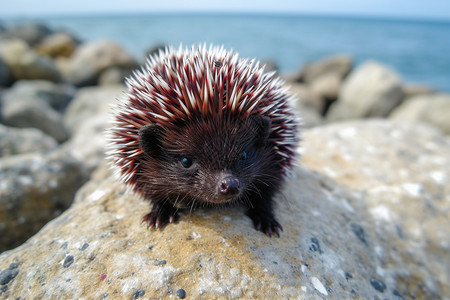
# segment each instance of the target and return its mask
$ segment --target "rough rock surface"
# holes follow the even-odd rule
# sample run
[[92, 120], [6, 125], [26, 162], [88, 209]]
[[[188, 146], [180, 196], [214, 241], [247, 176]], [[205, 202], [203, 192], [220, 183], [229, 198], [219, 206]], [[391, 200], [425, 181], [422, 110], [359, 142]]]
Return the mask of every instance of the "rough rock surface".
[[55, 139], [34, 128], [14, 128], [5, 126], [0, 123], [0, 158], [5, 156], [36, 152], [44, 152], [54, 150], [58, 144]]
[[448, 134], [450, 134], [450, 94], [431, 94], [414, 97], [403, 103], [393, 111], [390, 116], [391, 119], [415, 122], [422, 122], [427, 123], [436, 127]]
[[105, 70], [112, 67], [117, 67], [128, 70], [136, 68], [137, 64], [133, 57], [124, 49], [119, 45], [110, 41], [105, 40], [101, 41], [87, 43], [77, 47], [70, 61], [70, 65], [65, 76], [68, 81], [78, 86], [96, 84], [101, 73]]
[[57, 216], [71, 204], [75, 193], [87, 179], [87, 174], [78, 160], [74, 158], [66, 151], [57, 150], [46, 154], [33, 153], [6, 157], [0, 159], [0, 251], [20, 245], [50, 220]]
[[351, 118], [380, 117], [385, 117], [400, 103], [403, 98], [403, 92], [401, 80], [397, 74], [391, 69], [373, 61], [369, 61], [360, 66], [350, 74], [344, 81], [339, 93], [338, 100], [332, 104], [327, 114], [327, 119], [331, 121], [341, 120]]
[[[0, 255], [0, 269], [5, 278], [1, 292], [5, 298], [124, 298], [161, 298], [179, 295], [189, 298], [289, 298], [314, 299], [328, 298], [407, 299], [431, 299], [449, 297], [449, 237], [445, 230], [449, 227], [449, 166], [450, 159], [449, 140], [429, 127], [405, 125], [391, 122], [356, 122], [305, 131], [303, 147], [303, 164], [330, 175], [335, 181], [305, 167], [297, 167], [277, 199], [276, 215], [285, 228], [281, 238], [269, 238], [253, 229], [250, 220], [239, 207], [234, 208], [185, 211], [180, 221], [159, 231], [147, 230], [139, 221], [150, 205], [127, 191], [123, 185], [113, 180], [106, 168], [100, 168], [93, 179], [79, 191], [72, 207], [47, 225], [35, 236], [19, 247]], [[416, 139], [409, 139], [413, 131]]]

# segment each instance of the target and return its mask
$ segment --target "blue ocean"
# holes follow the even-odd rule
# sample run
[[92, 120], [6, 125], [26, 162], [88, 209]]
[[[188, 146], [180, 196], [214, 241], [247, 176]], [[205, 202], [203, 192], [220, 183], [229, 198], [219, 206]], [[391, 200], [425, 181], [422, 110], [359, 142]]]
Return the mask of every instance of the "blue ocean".
[[406, 83], [418, 83], [430, 86], [439, 90], [450, 91], [450, 21], [430, 21], [396, 20], [369, 18], [337, 17], [295, 15], [272, 15], [216, 14], [162, 14], [107, 16], [59, 17], [49, 17], [38, 19], [2, 20], [4, 24], [28, 21], [37, 21], [45, 23], [54, 29], [67, 29], [83, 40], [95, 40], [105, 38], [117, 41], [142, 61], [145, 51], [157, 44], [189, 45], [203, 43], [222, 44], [239, 52], [242, 56], [274, 61], [282, 73], [294, 72], [306, 63], [331, 55], [344, 53], [353, 56], [356, 66], [369, 59], [378, 61], [396, 70]]

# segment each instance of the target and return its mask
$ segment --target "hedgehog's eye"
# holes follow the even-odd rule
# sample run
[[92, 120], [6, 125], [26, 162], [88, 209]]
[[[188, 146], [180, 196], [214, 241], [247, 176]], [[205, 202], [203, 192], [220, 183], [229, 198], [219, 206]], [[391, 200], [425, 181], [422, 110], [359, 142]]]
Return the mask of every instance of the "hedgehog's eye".
[[193, 163], [192, 159], [191, 159], [187, 157], [182, 157], [181, 160], [181, 164], [182, 164], [184, 168], [187, 168], [191, 167]]
[[247, 152], [246, 151], [242, 151], [244, 152], [240, 153], [239, 158], [241, 160], [246, 160], [247, 158]]

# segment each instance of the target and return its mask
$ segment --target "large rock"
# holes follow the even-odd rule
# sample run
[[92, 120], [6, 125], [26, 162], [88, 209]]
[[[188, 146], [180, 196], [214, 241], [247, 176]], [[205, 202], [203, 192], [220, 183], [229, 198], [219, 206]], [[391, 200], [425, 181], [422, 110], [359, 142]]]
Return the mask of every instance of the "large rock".
[[2, 111], [4, 123], [10, 126], [25, 128], [23, 127], [34, 127], [39, 129], [53, 137], [60, 142], [67, 140], [68, 134], [63, 122], [62, 116], [48, 105], [47, 103], [40, 99], [36, 99], [28, 97], [15, 98], [14, 101], [4, 101]]
[[447, 134], [450, 134], [450, 94], [430, 94], [428, 95], [418, 96], [410, 99], [395, 109], [390, 116], [391, 119], [415, 122], [424, 122], [437, 127]]
[[316, 62], [305, 65], [302, 70], [297, 81], [304, 82], [311, 84], [317, 79], [325, 75], [333, 74], [340, 79], [344, 78], [350, 71], [352, 67], [353, 63], [352, 57], [345, 55], [337, 55], [325, 58]]
[[109, 126], [108, 122], [112, 120], [111, 106], [117, 102], [117, 98], [121, 96], [126, 89], [125, 85], [114, 85], [116, 86], [94, 87], [81, 88], [67, 110], [65, 116], [65, 123], [71, 133], [71, 137], [63, 146], [76, 157], [90, 173], [101, 163], [105, 155], [105, 147], [106, 143], [105, 136], [105, 131]]
[[25, 24], [20, 24], [13, 27], [9, 29], [4, 33], [6, 38], [14, 38], [24, 40], [28, 44], [32, 46], [39, 42], [52, 32], [51, 30], [43, 24], [35, 23], [27, 23]]
[[76, 38], [70, 34], [65, 32], [58, 32], [53, 34], [46, 37], [39, 43], [36, 47], [37, 52], [47, 55], [51, 57], [68, 57], [72, 55], [75, 50], [77, 46], [78, 42]]
[[14, 83], [12, 87], [6, 91], [4, 95], [5, 101], [15, 101], [20, 98], [38, 99], [43, 101], [59, 112], [63, 112], [76, 93], [76, 89], [72, 85], [66, 84], [58, 84], [44, 80], [21, 80]]
[[70, 61], [69, 67], [67, 68], [65, 76], [68, 81], [79, 86], [96, 84], [101, 73], [108, 68], [117, 67], [127, 70], [133, 69], [137, 67], [137, 64], [133, 57], [124, 49], [119, 45], [113, 42], [105, 40], [82, 44], [77, 48]]
[[308, 85], [304, 84], [295, 83], [291, 83], [290, 86], [289, 92], [295, 96], [301, 106], [305, 106], [315, 111], [319, 114], [323, 114], [322, 113], [325, 107], [325, 100], [320, 97], [313, 91], [311, 89]]
[[71, 203], [75, 193], [87, 178], [87, 174], [78, 160], [74, 159], [68, 152], [59, 150], [46, 154], [33, 153], [0, 158], [0, 251], [18, 246], [35, 233], [45, 224], [66, 209]]
[[150, 206], [111, 178], [107, 168], [100, 168], [95, 177], [78, 192], [72, 207], [47, 225], [24, 245], [0, 255], [0, 269], [4, 275], [2, 293], [5, 298], [127, 298], [181, 298], [185, 294], [187, 298], [257, 298], [278, 299], [283, 298], [319, 299], [328, 297], [338, 299], [358, 298], [377, 299], [436, 299], [450, 297], [449, 225], [449, 186], [450, 170], [446, 167], [450, 162], [449, 140], [428, 127], [404, 125], [390, 122], [357, 122], [311, 130], [304, 133], [303, 164], [329, 174], [335, 181], [304, 167], [297, 167], [277, 199], [276, 215], [285, 228], [280, 239], [270, 238], [252, 228], [251, 220], [245, 216], [242, 208], [185, 210], [180, 221], [159, 231], [149, 230], [138, 223]]
[[327, 114], [327, 119], [333, 121], [351, 118], [380, 117], [385, 117], [403, 100], [403, 91], [401, 81], [398, 75], [391, 69], [373, 61], [370, 61], [365, 63], [352, 72], [346, 79], [343, 84], [338, 97], [338, 101], [332, 104]]
[[23, 129], [8, 127], [0, 124], [0, 158], [5, 156], [21, 154], [35, 152], [46, 152], [55, 149], [58, 145], [57, 141], [53, 138], [45, 134], [41, 131], [37, 129], [31, 128], [23, 128]]
[[125, 85], [106, 85], [108, 86], [96, 87], [88, 87], [79, 89], [75, 97], [67, 108], [64, 117], [65, 125], [72, 133], [76, 131], [79, 126], [89, 118], [101, 118], [104, 122], [105, 126], [111, 114], [111, 106], [117, 103], [117, 99], [122, 96], [126, 89]]
[[61, 74], [55, 63], [54, 63], [52, 59], [44, 55], [40, 55], [29, 47], [23, 40], [18, 39], [4, 40], [0, 45], [0, 56], [11, 71], [15, 79], [46, 79], [54, 82], [58, 82], [62, 79]]

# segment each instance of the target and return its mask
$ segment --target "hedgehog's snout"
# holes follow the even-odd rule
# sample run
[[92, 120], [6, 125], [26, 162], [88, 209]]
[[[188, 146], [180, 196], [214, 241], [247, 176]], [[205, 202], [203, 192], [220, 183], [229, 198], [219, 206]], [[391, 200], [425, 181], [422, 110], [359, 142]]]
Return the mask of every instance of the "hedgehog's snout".
[[239, 194], [240, 186], [241, 185], [239, 179], [233, 176], [227, 176], [221, 180], [218, 187], [219, 193], [223, 196], [229, 197], [233, 197]]

